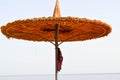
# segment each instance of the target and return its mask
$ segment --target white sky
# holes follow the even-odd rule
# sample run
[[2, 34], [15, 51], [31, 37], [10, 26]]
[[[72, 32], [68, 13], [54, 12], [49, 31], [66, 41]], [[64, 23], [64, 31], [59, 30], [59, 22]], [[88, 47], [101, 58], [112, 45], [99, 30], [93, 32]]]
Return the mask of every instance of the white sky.
[[[112, 33], [111, 33], [106, 37], [86, 41], [82, 42], [63, 43], [60, 47], [63, 54], [64, 59], [62, 69], [60, 73], [60, 74], [64, 74], [85, 73], [120, 73], [120, 35], [119, 37], [120, 31], [120, 9], [119, 11], [120, 5], [120, 0], [60, 0], [59, 3], [60, 1], [61, 12], [62, 16], [69, 16], [85, 18], [84, 17], [91, 19], [95, 19], [100, 20], [109, 24], [112, 26]], [[55, 55], [54, 47], [51, 43], [47, 42], [35, 42], [22, 40], [12, 39], [7, 39], [1, 32], [0, 35], [0, 75], [8, 75], [39, 74], [54, 74], [54, 53]], [[55, 0], [0, 0], [0, 26], [7, 24], [9, 22], [13, 22], [14, 20], [30, 18], [39, 17], [47, 17], [52, 16], [55, 3]]]

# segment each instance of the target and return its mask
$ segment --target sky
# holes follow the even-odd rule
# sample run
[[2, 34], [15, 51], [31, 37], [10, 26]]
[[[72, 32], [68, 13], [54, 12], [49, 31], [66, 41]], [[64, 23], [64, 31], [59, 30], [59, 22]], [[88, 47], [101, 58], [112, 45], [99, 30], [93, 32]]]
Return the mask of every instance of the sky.
[[[97, 19], [95, 20], [100, 20], [107, 23], [107, 24], [111, 25], [112, 29], [112, 32], [107, 36], [101, 38], [84, 41], [72, 42], [66, 42], [60, 45], [63, 57], [63, 62], [62, 69], [59, 74], [68, 74], [99, 73], [120, 73], [120, 35], [119, 37], [120, 31], [120, 19], [120, 9], [119, 11], [120, 5], [120, 0], [59, 0], [60, 4], [60, 8], [62, 17], [70, 16], [73, 17], [87, 18], [92, 20]], [[12, 38], [8, 39], [0, 32], [0, 75], [27, 75], [50, 74], [54, 74], [55, 70], [55, 48], [52, 43], [46, 42], [36, 42], [24, 40], [20, 40]], [[23, 19], [31, 18], [48, 17], [53, 15], [53, 12], [55, 4], [55, 0], [0, 0], [0, 26], [6, 25], [8, 22], [12, 22], [16, 20]]]

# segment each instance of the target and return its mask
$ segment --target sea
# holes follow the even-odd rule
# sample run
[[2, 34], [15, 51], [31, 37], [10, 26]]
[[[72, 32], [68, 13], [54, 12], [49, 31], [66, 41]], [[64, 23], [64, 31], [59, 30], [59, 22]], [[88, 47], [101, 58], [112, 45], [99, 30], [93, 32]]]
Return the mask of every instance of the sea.
[[[120, 73], [116, 73], [112, 74], [114, 73], [110, 74], [108, 73], [104, 73], [100, 74], [102, 73], [98, 74], [99, 73], [95, 74], [59, 74], [58, 76], [58, 80], [120, 80]], [[55, 80], [55, 79], [53, 74], [46, 74], [42, 75], [0, 75], [0, 80]]]

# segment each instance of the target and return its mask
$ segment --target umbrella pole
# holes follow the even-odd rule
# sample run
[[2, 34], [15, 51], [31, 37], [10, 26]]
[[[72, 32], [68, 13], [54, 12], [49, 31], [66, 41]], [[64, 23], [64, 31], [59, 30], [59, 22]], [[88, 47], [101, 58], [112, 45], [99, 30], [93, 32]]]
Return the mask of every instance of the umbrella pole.
[[55, 80], [58, 80], [58, 73], [57, 69], [58, 61], [57, 63], [58, 59], [58, 37], [60, 24], [59, 23], [55, 25]]

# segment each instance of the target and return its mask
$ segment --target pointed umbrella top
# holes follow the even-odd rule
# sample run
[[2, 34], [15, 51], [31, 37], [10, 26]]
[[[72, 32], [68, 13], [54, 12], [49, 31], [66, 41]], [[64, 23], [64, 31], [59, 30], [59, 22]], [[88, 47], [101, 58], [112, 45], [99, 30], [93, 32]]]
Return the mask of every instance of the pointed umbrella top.
[[53, 17], [61, 17], [60, 11], [59, 2], [60, 1], [56, 0], [56, 4], [54, 10]]

